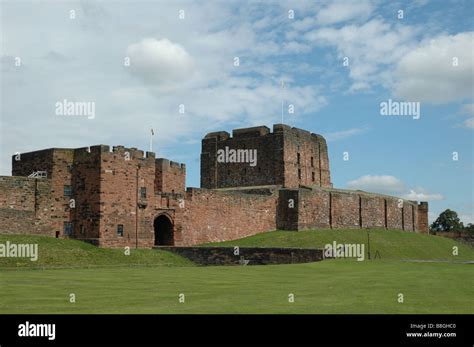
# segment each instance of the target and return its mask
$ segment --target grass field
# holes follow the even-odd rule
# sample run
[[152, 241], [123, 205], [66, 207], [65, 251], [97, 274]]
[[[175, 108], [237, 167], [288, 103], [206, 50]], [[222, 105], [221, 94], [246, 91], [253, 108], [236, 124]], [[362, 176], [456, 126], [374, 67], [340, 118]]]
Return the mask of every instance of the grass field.
[[[19, 263], [19, 267], [13, 267], [12, 259], [0, 259], [0, 313], [474, 313], [474, 265], [449, 262], [409, 262], [401, 259], [451, 259], [449, 255], [453, 245], [459, 246], [461, 260], [474, 260], [474, 250], [449, 239], [410, 233], [401, 234], [389, 232], [379, 235], [375, 231], [374, 244], [382, 254], [382, 260], [357, 262], [353, 260], [327, 260], [317, 263], [285, 265], [199, 267], [173, 254], [151, 250], [132, 251], [131, 256], [123, 256], [123, 250], [100, 249], [75, 241], [19, 236], [0, 236], [0, 241], [23, 242], [39, 242], [41, 267]], [[342, 231], [330, 240], [325, 239], [327, 231], [294, 233], [278, 232], [260, 235], [224, 244], [282, 246], [313, 247], [313, 242], [358, 242], [357, 231]], [[185, 294], [185, 303], [178, 303], [179, 293]], [[423, 245], [433, 245], [431, 250], [416, 249]], [[70, 303], [68, 296], [75, 293], [76, 303]], [[292, 304], [287, 298], [290, 293], [296, 297]], [[403, 294], [404, 302], [398, 303], [398, 294]], [[79, 268], [67, 268], [74, 265]]]
[[[373, 257], [378, 249], [382, 259], [450, 260], [455, 261], [474, 260], [474, 248], [445, 237], [393, 230], [375, 230], [370, 230], [370, 248]], [[210, 243], [205, 245], [264, 247], [291, 247], [314, 248], [323, 248], [325, 244], [334, 242], [341, 243], [363, 243], [367, 253], [367, 232], [359, 230], [326, 230], [291, 232], [285, 231], [278, 231], [263, 233], [237, 240], [218, 243]], [[453, 246], [458, 247], [458, 255], [453, 255]]]

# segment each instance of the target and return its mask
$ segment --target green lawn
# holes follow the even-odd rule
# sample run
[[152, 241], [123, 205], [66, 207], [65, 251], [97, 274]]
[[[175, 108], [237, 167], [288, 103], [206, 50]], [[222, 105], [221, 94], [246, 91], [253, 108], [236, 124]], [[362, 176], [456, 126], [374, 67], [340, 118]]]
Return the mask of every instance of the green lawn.
[[[370, 246], [373, 257], [378, 249], [382, 259], [401, 259], [444, 260], [460, 261], [467, 260], [474, 260], [474, 248], [445, 237], [393, 230], [370, 230]], [[217, 243], [211, 243], [203, 245], [224, 246], [281, 247], [323, 248], [325, 244], [334, 242], [341, 243], [364, 243], [367, 253], [367, 232], [359, 229], [336, 230], [320, 229], [322, 230], [291, 232], [293, 231], [278, 231], [263, 233], [237, 240]], [[458, 247], [458, 256], [453, 255], [453, 246]]]
[[[338, 259], [306, 264], [251, 266], [224, 266], [200, 267], [176, 255], [164, 251], [131, 249], [131, 256], [125, 256], [122, 250], [101, 249], [81, 242], [34, 236], [12, 236], [0, 235], [0, 242], [39, 242], [40, 256], [37, 262], [15, 258], [0, 258], [0, 313], [474, 313], [474, 265], [450, 262], [410, 262], [403, 259], [474, 260], [472, 248], [445, 238], [419, 234], [381, 231], [372, 233], [373, 250], [378, 249], [382, 255], [382, 260], [361, 261]], [[363, 242], [367, 234], [353, 231], [314, 231], [310, 232], [272, 232], [222, 244], [227, 245], [249, 245], [319, 247], [334, 240], [347, 243]], [[449, 256], [453, 245], [458, 246], [461, 254], [457, 257]], [[179, 293], [185, 294], [185, 303], [178, 303]], [[289, 293], [295, 294], [295, 303], [288, 303]], [[69, 303], [70, 293], [75, 293], [76, 303]], [[404, 303], [397, 302], [398, 294], [404, 294]]]
[[[305, 264], [285, 265], [214, 267], [158, 267], [40, 270], [0, 271], [2, 283], [0, 287], [0, 313], [474, 313], [474, 265], [441, 263], [413, 263], [390, 261], [361, 262], [342, 260], [328, 260], [320, 262]], [[70, 292], [76, 294], [76, 304], [68, 301]], [[295, 303], [288, 303], [289, 292], [295, 295]], [[179, 293], [185, 294], [185, 303], [178, 303]], [[404, 303], [397, 303], [398, 293], [404, 294]]]

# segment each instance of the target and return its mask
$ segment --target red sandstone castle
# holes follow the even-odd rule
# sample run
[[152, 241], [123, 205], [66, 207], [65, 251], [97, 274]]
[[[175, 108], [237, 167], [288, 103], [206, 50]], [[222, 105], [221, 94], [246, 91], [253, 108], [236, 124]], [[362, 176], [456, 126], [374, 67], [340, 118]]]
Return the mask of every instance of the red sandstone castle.
[[[315, 228], [389, 228], [421, 232], [428, 231], [428, 204], [383, 195], [332, 188], [326, 140], [322, 136], [277, 123], [272, 130], [264, 126], [233, 130], [232, 136], [225, 131], [207, 134], [202, 141], [201, 166], [201, 188], [185, 188], [185, 165], [162, 159], [155, 159], [155, 154], [121, 146], [111, 147], [102, 145], [73, 149], [55, 148], [14, 155], [12, 159], [12, 176], [0, 176], [0, 232], [40, 234], [84, 240], [105, 247], [150, 247], [154, 245], [191, 245], [205, 242], [231, 240], [275, 229], [300, 230]], [[256, 153], [256, 160], [249, 165], [249, 153]], [[222, 151], [226, 151], [226, 160], [218, 160]]]

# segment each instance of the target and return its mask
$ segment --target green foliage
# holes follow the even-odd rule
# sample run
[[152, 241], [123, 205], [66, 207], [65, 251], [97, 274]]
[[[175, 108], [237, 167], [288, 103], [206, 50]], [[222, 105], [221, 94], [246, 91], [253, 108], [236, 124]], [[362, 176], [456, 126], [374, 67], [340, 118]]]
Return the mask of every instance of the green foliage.
[[448, 209], [444, 210], [432, 224], [429, 229], [434, 232], [439, 231], [451, 232], [462, 231], [464, 227], [457, 214], [455, 211]]

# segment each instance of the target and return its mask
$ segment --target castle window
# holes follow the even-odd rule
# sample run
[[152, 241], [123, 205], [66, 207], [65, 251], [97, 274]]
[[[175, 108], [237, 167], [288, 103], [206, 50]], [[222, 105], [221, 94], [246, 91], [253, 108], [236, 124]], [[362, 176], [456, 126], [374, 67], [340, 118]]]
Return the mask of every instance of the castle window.
[[80, 234], [83, 235], [85, 234], [85, 230], [84, 225], [80, 225]]
[[297, 153], [297, 164], [300, 164], [300, 153]]
[[314, 183], [315, 179], [315, 174], [316, 173], [312, 172], [312, 180]]
[[301, 169], [298, 169], [298, 179], [301, 179]]
[[72, 196], [72, 187], [69, 185], [64, 185], [64, 196], [68, 197]]
[[314, 167], [314, 159], [315, 158], [311, 157], [311, 167]]
[[64, 235], [68, 235], [66, 236], [72, 235], [73, 227], [73, 223], [71, 222], [64, 222], [63, 227], [63, 231]]
[[146, 187], [141, 187], [140, 190], [140, 198], [145, 199], [146, 197]]
[[122, 224], [118, 224], [117, 227], [117, 235], [121, 237], [123, 237], [124, 230], [124, 226]]

